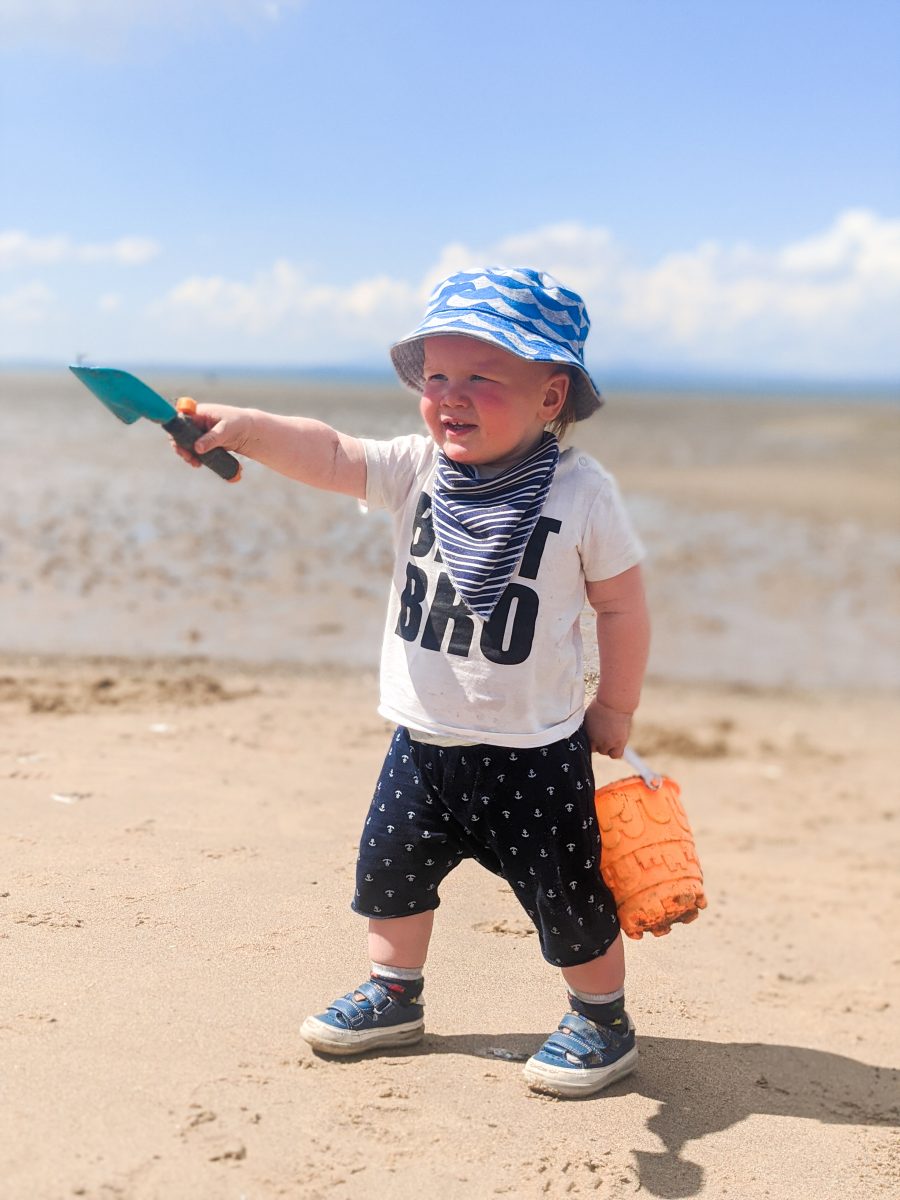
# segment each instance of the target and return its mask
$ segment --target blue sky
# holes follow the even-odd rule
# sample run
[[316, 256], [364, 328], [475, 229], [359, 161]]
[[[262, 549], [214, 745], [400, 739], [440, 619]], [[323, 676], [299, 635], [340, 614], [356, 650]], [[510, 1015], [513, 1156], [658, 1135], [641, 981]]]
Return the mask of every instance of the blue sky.
[[451, 5], [411, 0], [3, 0], [0, 26], [0, 359], [65, 361], [82, 352], [98, 362], [180, 362], [222, 367], [233, 365], [383, 364], [387, 343], [414, 324], [430, 285], [451, 270], [488, 261], [540, 266], [584, 292], [594, 322], [587, 355], [594, 366], [896, 380], [900, 374], [900, 8], [888, 2], [651, 0], [458, 0]]

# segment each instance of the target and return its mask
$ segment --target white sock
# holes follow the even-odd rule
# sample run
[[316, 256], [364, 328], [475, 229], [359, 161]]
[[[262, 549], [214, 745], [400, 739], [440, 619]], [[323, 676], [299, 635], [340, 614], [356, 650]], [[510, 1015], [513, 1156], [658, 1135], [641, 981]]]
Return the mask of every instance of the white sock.
[[568, 992], [585, 1003], [590, 1004], [608, 1004], [624, 997], [624, 987], [607, 994], [593, 994], [583, 992], [567, 984]]
[[423, 977], [424, 966], [417, 968], [407, 968], [397, 967], [371, 962], [371, 973], [385, 979], [392, 979], [403, 982], [416, 981]]

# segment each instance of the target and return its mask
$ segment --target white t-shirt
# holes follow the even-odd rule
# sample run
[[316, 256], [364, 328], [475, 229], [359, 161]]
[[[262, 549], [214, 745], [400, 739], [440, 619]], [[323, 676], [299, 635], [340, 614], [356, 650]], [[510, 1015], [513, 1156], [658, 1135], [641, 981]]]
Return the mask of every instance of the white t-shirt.
[[387, 441], [363, 440], [367, 465], [367, 508], [387, 508], [393, 519], [395, 566], [384, 633], [381, 662], [381, 716], [436, 739], [519, 747], [543, 746], [575, 732], [583, 721], [584, 689], [580, 616], [585, 604], [585, 582], [614, 578], [641, 560], [644, 550], [632, 527], [613, 478], [596, 461], [574, 448], [563, 449], [543, 510], [517, 570], [489, 621], [472, 614], [455, 591], [438, 553], [431, 516], [431, 493], [439, 450], [429, 437], [411, 435]]

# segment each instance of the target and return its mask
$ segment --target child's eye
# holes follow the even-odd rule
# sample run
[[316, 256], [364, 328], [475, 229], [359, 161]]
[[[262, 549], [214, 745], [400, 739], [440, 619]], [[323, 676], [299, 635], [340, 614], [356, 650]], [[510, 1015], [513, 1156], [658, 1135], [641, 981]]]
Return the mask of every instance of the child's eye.
[[441, 382], [446, 381], [446, 376], [442, 374], [434, 373], [426, 376], [426, 382]]
[[484, 382], [488, 381], [487, 377], [479, 375], [471, 375], [470, 377], [471, 381]]

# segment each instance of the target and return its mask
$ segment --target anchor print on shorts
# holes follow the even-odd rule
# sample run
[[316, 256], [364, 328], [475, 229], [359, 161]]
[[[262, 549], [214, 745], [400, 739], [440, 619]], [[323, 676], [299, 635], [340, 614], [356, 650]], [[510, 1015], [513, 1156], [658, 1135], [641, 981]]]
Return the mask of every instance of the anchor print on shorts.
[[365, 822], [366, 836], [361, 840], [354, 907], [360, 912], [381, 917], [401, 916], [436, 907], [441, 880], [465, 857], [506, 879], [538, 931], [544, 958], [563, 965], [587, 961], [603, 953], [618, 933], [613, 906], [599, 876], [599, 838], [594, 817], [590, 754], [583, 735], [532, 750], [491, 748], [484, 752], [432, 746], [410, 741], [404, 730], [395, 734]]

